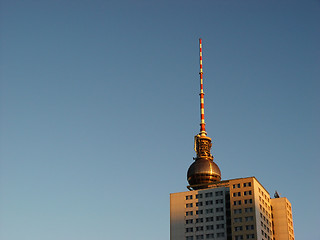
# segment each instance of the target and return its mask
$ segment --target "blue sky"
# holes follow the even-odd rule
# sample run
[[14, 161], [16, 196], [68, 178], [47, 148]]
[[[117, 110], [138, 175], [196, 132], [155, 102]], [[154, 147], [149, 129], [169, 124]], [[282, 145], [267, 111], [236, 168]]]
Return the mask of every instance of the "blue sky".
[[12, 1], [2, 0], [0, 7], [1, 60], [0, 111], [0, 212], [1, 240], [54, 240], [121, 239], [158, 240], [169, 239], [169, 193], [187, 190], [186, 172], [194, 158], [193, 138], [199, 131], [199, 68], [198, 37], [203, 38], [206, 130], [213, 139], [213, 154], [224, 179], [255, 176], [273, 196], [275, 190], [292, 202], [296, 238], [307, 240], [319, 239], [319, 191], [319, 123], [320, 1], [275, 0], [265, 1], [210, 0], [198, 1], [81, 1]]

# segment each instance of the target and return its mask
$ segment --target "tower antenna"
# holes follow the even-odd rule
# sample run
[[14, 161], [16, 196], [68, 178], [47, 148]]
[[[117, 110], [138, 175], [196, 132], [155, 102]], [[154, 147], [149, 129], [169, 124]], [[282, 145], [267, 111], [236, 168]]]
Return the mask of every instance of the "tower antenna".
[[200, 57], [200, 105], [200, 115], [201, 119], [200, 126], [200, 133], [194, 137], [194, 149], [197, 155], [194, 159], [196, 161], [192, 163], [188, 170], [187, 175], [187, 179], [190, 185], [188, 187], [189, 190], [194, 189], [192, 190], [203, 189], [207, 188], [212, 184], [221, 181], [221, 173], [219, 168], [217, 164], [213, 162], [213, 157], [211, 153], [212, 142], [211, 138], [207, 136], [205, 129], [204, 106], [203, 76], [202, 63], [202, 39], [199, 37]]
[[205, 130], [205, 125], [204, 108], [204, 99], [203, 82], [203, 78], [202, 61], [202, 40], [203, 39], [199, 38], [199, 42], [200, 58], [200, 73], [199, 71], [200, 77], [200, 113], [201, 120], [200, 125], [200, 131], [199, 135], [202, 136], [206, 136], [207, 134]]

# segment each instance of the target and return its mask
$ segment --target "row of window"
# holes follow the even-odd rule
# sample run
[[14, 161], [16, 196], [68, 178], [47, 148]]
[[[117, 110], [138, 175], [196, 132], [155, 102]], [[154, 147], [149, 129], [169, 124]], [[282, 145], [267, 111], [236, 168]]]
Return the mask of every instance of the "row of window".
[[[253, 208], [251, 207], [247, 208], [244, 208], [244, 212], [247, 212], [245, 213], [249, 212], [253, 212]], [[242, 209], [234, 209], [234, 214], [241, 214], [242, 213]]]
[[271, 221], [267, 220], [269, 219], [267, 218], [261, 213], [260, 214], [261, 219], [263, 219], [270, 227], [271, 225]]
[[288, 210], [289, 208], [291, 212], [292, 211], [291, 206], [288, 202], [286, 203]]
[[263, 203], [261, 204], [266, 206], [265, 207], [270, 211], [271, 211], [271, 207], [270, 206], [267, 202], [268, 201], [263, 201], [265, 200], [260, 197], [262, 196], [259, 196], [259, 201]]
[[[251, 187], [251, 182], [245, 182], [247, 183], [243, 183], [243, 187]], [[239, 184], [233, 184], [233, 189], [238, 188], [242, 187], [241, 186], [240, 182]]]
[[[197, 218], [196, 220], [195, 218], [195, 223], [203, 223], [204, 219], [204, 218]], [[220, 221], [224, 220], [224, 216], [216, 216], [216, 221]], [[209, 222], [214, 221], [214, 217], [206, 217], [205, 220], [206, 218], [206, 222]], [[194, 223], [193, 219], [187, 219], [186, 222], [186, 224], [192, 224]]]
[[[292, 218], [292, 213], [287, 210], [287, 215], [290, 222]], [[291, 223], [291, 225], [292, 225], [292, 224]]]
[[289, 218], [287, 219], [289, 224], [288, 225], [293, 228], [293, 223], [291, 219], [293, 218]]
[[[194, 236], [188, 236], [184, 239], [188, 240], [192, 240], [197, 239], [195, 240], [206, 239], [214, 239], [214, 234], [212, 233], [208, 233], [210, 234], [204, 234], [206, 235], [200, 234], [202, 235], [196, 235], [195, 239]], [[219, 238], [224, 237], [225, 235], [225, 233], [221, 232], [223, 233], [216, 233], [216, 237]]]
[[269, 234], [270, 230], [269, 227], [265, 226], [267, 225], [265, 224], [261, 221], [261, 227], [264, 228]]
[[[244, 191], [243, 194], [244, 196], [251, 195], [252, 195], [252, 191], [250, 190], [248, 191]], [[233, 195], [233, 197], [237, 197], [241, 196], [241, 192], [234, 192]]]
[[[249, 217], [244, 217], [245, 221], [246, 222], [253, 221], [253, 216], [247, 216]], [[236, 218], [232, 219], [235, 221], [233, 222], [242, 222], [243, 218], [241, 217]]]
[[[253, 203], [253, 199], [246, 199], [244, 200], [243, 201], [244, 204], [249, 204]], [[237, 206], [235, 205], [241, 205], [242, 204], [242, 200], [236, 200], [238, 201], [234, 201], [233, 204], [233, 205]]]
[[261, 230], [262, 237], [265, 237], [266, 240], [270, 240], [272, 239], [269, 235], [269, 234], [272, 235], [272, 233], [269, 227], [270, 226], [271, 228], [271, 221], [268, 220], [271, 219], [271, 210], [272, 210], [269, 204], [270, 202], [270, 196], [262, 190], [259, 187], [259, 194], [260, 192], [261, 196], [259, 196], [259, 202], [262, 204], [259, 204], [260, 212], [260, 216], [263, 221], [261, 221], [261, 227], [265, 230]]
[[[196, 228], [195, 226], [195, 230], [196, 232], [200, 231], [204, 231], [204, 226], [197, 226]], [[206, 230], [212, 230], [214, 229], [214, 225], [208, 225], [207, 227], [206, 225]], [[193, 229], [189, 228], [186, 228], [186, 232], [193, 232]], [[224, 227], [225, 226], [221, 227], [220, 225], [220, 229], [223, 229]]]
[[[213, 200], [209, 200], [205, 202], [205, 205], [213, 205]], [[214, 202], [217, 204], [219, 204], [223, 203], [223, 199], [218, 199]], [[202, 204], [201, 205], [202, 207]]]
[[[205, 220], [202, 220], [205, 218], [198, 218], [196, 220], [195, 218], [195, 223], [201, 223]], [[224, 220], [224, 216], [216, 216], [216, 221], [219, 221]], [[214, 217], [206, 217], [206, 219], [205, 217], [207, 223], [208, 222], [214, 221]], [[186, 224], [190, 224], [194, 223], [193, 219], [187, 219], [186, 222]]]
[[262, 230], [261, 231], [262, 236], [269, 240], [271, 239], [269, 235], [267, 233]]
[[[260, 203], [260, 210], [263, 210], [263, 214], [264, 213], [263, 215], [261, 211], [260, 214], [260, 216], [262, 220], [265, 220], [263, 221], [265, 222], [261, 221], [261, 227], [265, 229], [266, 231], [265, 233], [262, 229], [261, 231], [262, 237], [266, 237], [264, 238], [266, 239], [262, 238], [262, 240], [266, 240], [272, 240], [269, 235], [269, 234], [273, 235], [272, 234], [271, 230], [267, 226], [268, 224], [271, 228], [271, 221], [269, 221], [268, 217], [271, 218], [271, 214], [268, 213], [261, 205]], [[264, 222], [268, 223], [267, 224], [267, 225], [264, 223]], [[264, 215], [265, 213], [267, 216], [267, 217]], [[267, 233], [268, 231], [268, 235]]]
[[[215, 212], [219, 213], [220, 212], [224, 212], [224, 208], [223, 207], [219, 207], [215, 209]], [[196, 215], [200, 215], [204, 213], [204, 210], [202, 209], [198, 210], [196, 210], [195, 213]], [[188, 216], [193, 216], [194, 211], [186, 211], [185, 215]], [[209, 209], [205, 209], [206, 214], [213, 213], [213, 208]]]
[[[198, 227], [193, 228], [195, 227], [188, 227], [185, 229], [187, 233], [192, 232], [194, 232], [194, 228], [196, 232], [197, 231], [202, 231], [204, 230], [204, 226], [196, 226]], [[223, 224], [216, 224], [216, 229], [224, 229], [225, 227], [225, 225]], [[207, 225], [206, 228], [206, 230], [214, 230], [214, 225]]]
[[[254, 225], [248, 225], [244, 226], [247, 227], [244, 229], [249, 230], [254, 230]], [[243, 230], [243, 226], [238, 226], [233, 229], [236, 231], [242, 231]]]
[[270, 200], [269, 196], [267, 195], [269, 194], [265, 194], [264, 191], [262, 191], [259, 187], [259, 190], [258, 188], [259, 192], [262, 196], [263, 197], [265, 198], [268, 203]]
[[294, 240], [294, 237], [290, 235], [289, 236], [289, 240]]
[[265, 214], [266, 214], [267, 217], [271, 218], [271, 214], [269, 213], [267, 209], [266, 209], [260, 204], [259, 203], [260, 210]]
[[[211, 197], [213, 197], [213, 192], [208, 192], [204, 194], [204, 195], [206, 198]], [[215, 196], [223, 196], [223, 191], [216, 191], [215, 194]], [[196, 194], [195, 198], [198, 199], [203, 198], [203, 195], [201, 192], [200, 194]], [[193, 195], [187, 195], [186, 198], [186, 200], [190, 200], [193, 199]]]
[[[235, 240], [243, 240], [243, 238], [244, 240], [243, 235], [236, 235], [234, 239]], [[253, 234], [247, 234], [246, 237], [246, 239], [254, 239], [255, 237], [255, 235]]]

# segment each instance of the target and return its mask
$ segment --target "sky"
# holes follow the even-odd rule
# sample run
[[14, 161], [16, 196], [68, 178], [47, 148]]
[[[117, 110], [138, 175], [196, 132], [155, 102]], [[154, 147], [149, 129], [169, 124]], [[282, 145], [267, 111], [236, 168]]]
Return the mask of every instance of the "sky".
[[187, 191], [186, 173], [195, 156], [192, 139], [199, 131], [200, 116], [199, 105], [199, 37], [203, 39], [203, 61], [206, 129], [213, 142], [213, 155], [222, 173], [222, 180], [255, 176], [272, 196], [275, 190], [292, 202], [296, 239], [307, 240], [319, 239], [319, 169], [320, 116], [319, 112], [320, 42], [320, 2], [316, 0], [270, 0], [266, 1], [246, 0], [186, 0], [182, 1], [128, 0], [76, 0], [36, 1], [2, 0], [0, 4], [0, 204], [0, 239], [7, 240], [96, 240], [115, 239], [160, 240], [169, 239], [169, 193]]

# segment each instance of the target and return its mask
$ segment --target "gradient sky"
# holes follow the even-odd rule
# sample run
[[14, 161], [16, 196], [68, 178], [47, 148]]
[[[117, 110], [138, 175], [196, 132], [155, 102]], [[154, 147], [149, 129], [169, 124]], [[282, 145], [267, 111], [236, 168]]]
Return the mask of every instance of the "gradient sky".
[[198, 37], [203, 39], [205, 111], [208, 136], [213, 137], [213, 153], [225, 179], [255, 176], [273, 196], [275, 190], [292, 202], [296, 240], [319, 240], [319, 168], [319, 149], [320, 131], [319, 126], [320, 2], [316, 0], [299, 1], [295, 0], [199, 0], [170, 1], [140, 0], [135, 1], [79, 0], [34, 1], [2, 0], [0, 7], [1, 60], [0, 151], [0, 238], [4, 240], [96, 240], [115, 239], [160, 240], [169, 239], [169, 193], [187, 191], [186, 172], [194, 157], [193, 138], [199, 131], [199, 68]]

